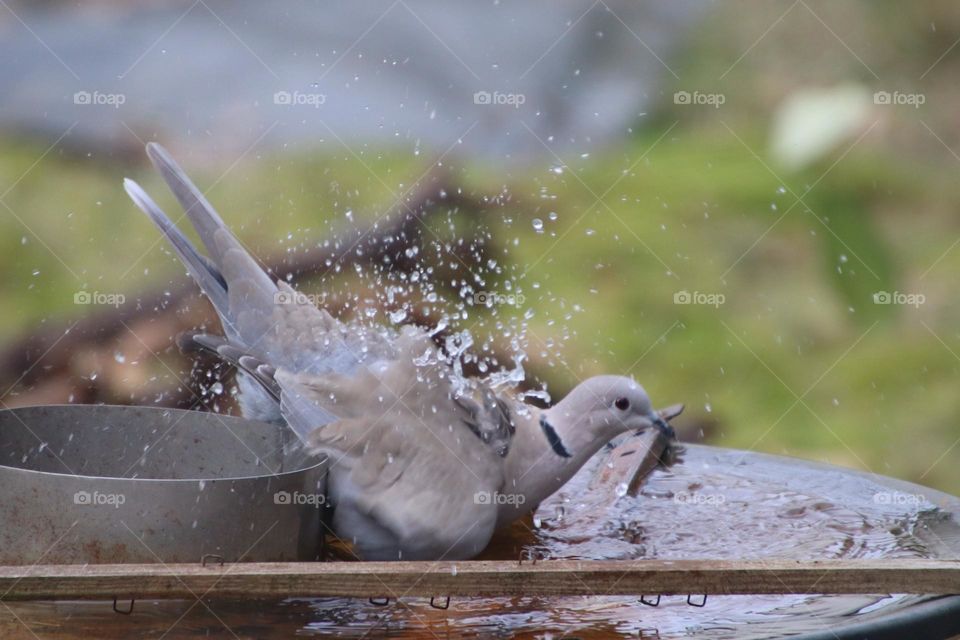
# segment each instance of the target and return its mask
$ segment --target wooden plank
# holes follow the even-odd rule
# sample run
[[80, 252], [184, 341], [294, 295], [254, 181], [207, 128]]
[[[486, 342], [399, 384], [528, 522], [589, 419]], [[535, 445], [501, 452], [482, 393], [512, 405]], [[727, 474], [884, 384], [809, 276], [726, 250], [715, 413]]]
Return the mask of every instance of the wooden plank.
[[907, 593], [960, 594], [960, 560], [816, 560], [812, 561], [775, 560], [755, 561], [662, 560], [594, 561], [552, 560], [521, 564], [511, 561], [417, 562], [241, 563], [222, 566], [193, 564], [89, 565], [40, 565], [32, 567], [0, 567], [0, 591], [4, 600], [37, 600], [143, 598], [189, 598], [196, 597], [247, 598], [301, 596], [391, 597], [456, 596], [703, 594], [860, 594]]

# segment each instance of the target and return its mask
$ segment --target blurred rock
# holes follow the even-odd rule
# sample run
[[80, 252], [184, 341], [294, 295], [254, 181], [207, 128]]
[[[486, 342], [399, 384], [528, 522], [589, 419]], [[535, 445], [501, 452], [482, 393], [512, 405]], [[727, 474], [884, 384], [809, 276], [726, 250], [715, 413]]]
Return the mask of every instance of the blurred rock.
[[658, 79], [670, 75], [669, 54], [704, 3], [692, 0], [635, 3], [624, 0], [588, 4], [580, 2], [445, 3], [435, 0], [311, 3], [203, 2], [171, 1], [132, 6], [111, 2], [84, 4], [18, 2], [0, 14], [0, 55], [6, 63], [0, 67], [0, 129], [37, 133], [53, 141], [74, 125], [64, 143], [78, 149], [121, 151], [155, 138], [174, 148], [193, 147], [226, 163], [256, 143], [278, 146], [348, 145], [359, 152], [364, 144], [399, 145], [417, 154], [426, 146], [434, 156], [456, 146], [461, 152], [514, 159], [536, 155], [551, 157], [538, 137], [555, 149], [582, 151], [625, 135], [658, 92]]

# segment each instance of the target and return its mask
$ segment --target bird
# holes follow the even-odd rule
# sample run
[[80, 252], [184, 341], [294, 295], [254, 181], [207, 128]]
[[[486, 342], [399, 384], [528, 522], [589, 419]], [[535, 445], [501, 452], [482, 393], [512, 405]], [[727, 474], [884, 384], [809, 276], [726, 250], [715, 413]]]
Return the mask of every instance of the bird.
[[134, 180], [124, 179], [126, 193], [160, 230], [218, 314], [224, 335], [189, 332], [177, 338], [182, 350], [210, 352], [236, 368], [240, 412], [247, 418], [286, 425], [310, 454], [327, 458], [326, 502], [333, 509], [331, 528], [363, 560], [461, 560], [475, 557], [486, 547], [495, 531], [533, 511], [539, 503], [562, 487], [590, 458], [614, 437], [655, 428], [672, 440], [675, 432], [653, 407], [646, 390], [630, 376], [601, 375], [586, 379], [546, 410], [526, 403], [509, 391], [497, 391], [482, 380], [458, 377], [426, 329], [410, 324], [397, 329], [363, 327], [338, 320], [283, 280], [274, 280], [247, 251], [196, 186], [162, 146], [152, 142], [146, 146], [147, 155], [177, 199], [206, 249], [204, 256]]

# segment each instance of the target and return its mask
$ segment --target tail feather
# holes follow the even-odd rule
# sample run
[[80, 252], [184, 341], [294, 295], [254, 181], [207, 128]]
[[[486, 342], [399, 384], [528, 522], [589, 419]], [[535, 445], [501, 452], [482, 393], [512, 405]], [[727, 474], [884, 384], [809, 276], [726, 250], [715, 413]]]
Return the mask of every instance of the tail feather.
[[200, 235], [201, 239], [215, 261], [219, 263], [221, 258], [216, 243], [212, 242], [215, 232], [219, 229], [226, 228], [222, 219], [202, 193], [196, 187], [182, 169], [162, 146], [151, 142], [146, 145], [147, 155], [160, 173]]
[[207, 351], [215, 355], [220, 359], [236, 367], [255, 381], [279, 406], [281, 395], [281, 389], [274, 377], [276, 373], [275, 368], [265, 363], [257, 356], [251, 354], [244, 349], [232, 344], [222, 337], [205, 334], [183, 334], [178, 339], [178, 343], [183, 351]]
[[309, 434], [320, 426], [338, 420], [335, 416], [316, 402], [314, 395], [294, 377], [287, 372], [282, 374], [284, 385], [276, 379], [277, 369], [259, 358], [232, 344], [222, 337], [206, 334], [185, 333], [178, 337], [177, 342], [183, 351], [208, 351], [224, 361], [237, 367], [245, 376], [241, 379], [241, 390], [245, 385], [248, 392], [251, 385], [255, 385], [266, 394], [276, 406], [275, 410], [280, 412], [284, 423], [295, 433], [302, 443], [307, 443]]
[[235, 328], [235, 332], [227, 334], [231, 341], [247, 345], [257, 344], [270, 326], [277, 290], [277, 285], [230, 231], [214, 208], [165, 149], [156, 143], [148, 143], [147, 153], [187, 215], [226, 285], [227, 296], [225, 301], [214, 301], [219, 316]]
[[142, 188], [134, 180], [124, 179], [124, 188], [134, 202], [161, 230], [193, 277], [221, 315], [228, 336], [234, 328], [227, 312], [229, 305], [228, 287], [224, 276], [212, 261], [196, 251], [192, 244]]
[[214, 208], [167, 151], [159, 144], [151, 142], [146, 145], [147, 154], [181, 205], [215, 263], [222, 267], [225, 254], [232, 249], [239, 249], [241, 255], [245, 258], [244, 275], [256, 279], [258, 284], [271, 291], [277, 290], [275, 284], [259, 265], [254, 260], [230, 231]]
[[288, 424], [303, 440], [310, 430], [335, 419], [332, 415], [294, 397], [281, 388], [274, 376], [278, 367], [317, 373], [354, 370], [360, 362], [357, 351], [370, 359], [392, 353], [390, 343], [376, 337], [348, 337], [330, 315], [306, 302], [294, 301], [281, 305], [279, 295], [289, 300], [293, 291], [285, 282], [275, 282], [229, 230], [211, 205], [162, 146], [152, 143], [147, 146], [147, 153], [182, 207], [205, 247], [208, 257], [203, 256], [138, 184], [125, 180], [125, 189], [134, 201], [160, 229], [213, 305], [221, 319], [226, 339], [196, 334], [184, 342], [187, 348], [208, 350], [238, 368], [239, 401], [244, 415], [261, 420]]

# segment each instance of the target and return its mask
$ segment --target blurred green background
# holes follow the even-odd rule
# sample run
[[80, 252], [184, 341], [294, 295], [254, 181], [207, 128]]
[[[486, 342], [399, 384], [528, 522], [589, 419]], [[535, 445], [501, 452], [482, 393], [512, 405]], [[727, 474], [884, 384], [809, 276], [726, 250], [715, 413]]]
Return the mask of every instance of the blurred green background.
[[[499, 256], [532, 314], [528, 329], [529, 372], [546, 381], [555, 398], [588, 374], [631, 373], [647, 387], [657, 405], [686, 402], [688, 432], [713, 444], [813, 458], [907, 479], [960, 495], [960, 246], [960, 122], [957, 118], [960, 64], [960, 12], [952, 2], [830, 4], [719, 4], [684, 40], [650, 109], [618, 143], [599, 149], [503, 166], [462, 156], [447, 163], [454, 184], [485, 205], [481, 224], [497, 242]], [[125, 292], [129, 299], [148, 286], [165, 286], [185, 277], [147, 221], [134, 211], [121, 186], [122, 176], [135, 178], [172, 210], [160, 181], [140, 158], [54, 148], [19, 131], [6, 131], [0, 145], [0, 266], [0, 342], [14, 345], [32, 331], [71, 322], [91, 311], [72, 302], [78, 289]], [[274, 255], [293, 243], [287, 234], [321, 240], [331, 224], [375, 219], [430, 166], [432, 154], [366, 146], [356, 155], [332, 143], [312, 150], [253, 152], [221, 179], [222, 165], [183, 164], [250, 248]], [[854, 84], [868, 93], [883, 91], [925, 96], [922, 106], [870, 104], [816, 157], [794, 166], [771, 151], [776, 120], [792, 96]], [[677, 91], [723, 95], [723, 105], [676, 104]], [[876, 304], [876, 292], [923, 295], [923, 304]], [[157, 363], [124, 361], [123, 367], [147, 369], [177, 385]], [[813, 132], [831, 121], [836, 103], [827, 100]], [[713, 300], [722, 304], [680, 304], [682, 292]], [[547, 342], [560, 342], [559, 357], [540, 354]], [[438, 234], [461, 223], [442, 221]], [[80, 367], [72, 375], [96, 375]], [[19, 389], [3, 401], [15, 404]]]

